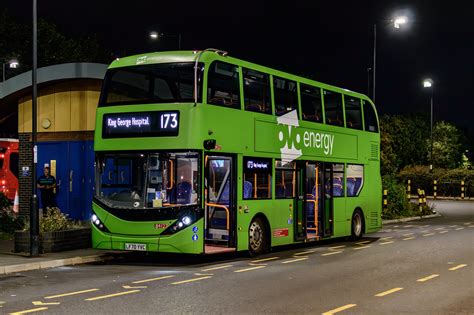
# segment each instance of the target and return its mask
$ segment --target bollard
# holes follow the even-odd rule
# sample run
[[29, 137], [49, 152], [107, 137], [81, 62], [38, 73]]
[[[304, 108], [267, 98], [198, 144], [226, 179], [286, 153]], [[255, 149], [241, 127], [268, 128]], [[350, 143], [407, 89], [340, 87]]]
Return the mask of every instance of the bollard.
[[426, 206], [427, 204], [426, 194], [424, 190], [422, 190], [423, 205]]
[[437, 197], [437, 180], [433, 180], [433, 196], [435, 200]]
[[411, 181], [409, 178], [407, 181], [407, 198], [410, 199], [411, 199]]
[[421, 213], [423, 209], [422, 204], [423, 200], [422, 198], [421, 189], [418, 188], [417, 190], [418, 196], [418, 202], [419, 210]]
[[461, 181], [461, 198], [463, 201], [465, 194], [465, 182], [463, 181]]
[[383, 190], [383, 209], [385, 212], [388, 208], [388, 190], [384, 189], [386, 190]]

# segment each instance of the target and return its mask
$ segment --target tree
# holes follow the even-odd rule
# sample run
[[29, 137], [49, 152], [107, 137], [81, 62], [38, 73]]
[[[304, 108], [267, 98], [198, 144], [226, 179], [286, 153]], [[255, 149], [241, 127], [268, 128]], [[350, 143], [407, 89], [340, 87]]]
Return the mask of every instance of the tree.
[[[434, 167], [448, 168], [452, 169], [461, 166], [463, 162], [463, 155], [465, 151], [461, 132], [453, 125], [446, 122], [442, 121], [436, 123], [433, 129], [433, 161]], [[428, 151], [427, 158], [430, 159], [431, 152]], [[430, 139], [426, 142], [430, 145]]]
[[[91, 35], [75, 38], [68, 37], [59, 31], [58, 27], [53, 23], [40, 18], [38, 21], [38, 63], [39, 67], [56, 64], [71, 62], [102, 62], [109, 63], [111, 59], [111, 53], [101, 47], [95, 35]], [[10, 16], [6, 10], [0, 10], [0, 61], [12, 58], [17, 58], [20, 62], [21, 67], [20, 71], [25, 71], [31, 69], [32, 51], [31, 37], [32, 31], [32, 26], [18, 23]]]
[[427, 160], [426, 152], [428, 148], [426, 139], [429, 139], [429, 132], [427, 120], [420, 116], [391, 116], [385, 115], [381, 120], [381, 144], [382, 174], [392, 174], [404, 167], [410, 165], [425, 164]]

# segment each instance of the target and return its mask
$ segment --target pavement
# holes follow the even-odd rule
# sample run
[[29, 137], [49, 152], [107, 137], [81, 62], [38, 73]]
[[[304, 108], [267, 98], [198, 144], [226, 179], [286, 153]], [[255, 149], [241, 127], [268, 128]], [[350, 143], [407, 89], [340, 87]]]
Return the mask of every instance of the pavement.
[[436, 210], [443, 216], [427, 219], [386, 225], [379, 233], [369, 234], [357, 243], [339, 239], [313, 244], [277, 248], [267, 255], [253, 259], [243, 254], [231, 254], [215, 256], [196, 256], [152, 254], [135, 254], [116, 256], [109, 261], [0, 275], [0, 313], [18, 313], [78, 314], [91, 313], [104, 314], [245, 313], [395, 314], [474, 314], [474, 206], [472, 202], [436, 201]]

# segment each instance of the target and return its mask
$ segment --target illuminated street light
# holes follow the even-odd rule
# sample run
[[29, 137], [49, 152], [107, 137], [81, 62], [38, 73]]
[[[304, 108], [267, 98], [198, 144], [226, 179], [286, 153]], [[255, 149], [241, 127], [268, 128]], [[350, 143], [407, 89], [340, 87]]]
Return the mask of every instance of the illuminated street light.
[[433, 86], [434, 82], [432, 79], [428, 78], [423, 80], [423, 87], [431, 89], [430, 110], [430, 143], [430, 170], [433, 170], [433, 102], [434, 88]]
[[8, 67], [11, 69], [15, 69], [19, 67], [19, 63], [17, 59], [12, 59], [6, 62], [2, 62], [2, 78], [3, 78], [2, 82], [4, 82], [6, 79], [6, 66], [8, 63]]
[[[372, 88], [372, 99], [374, 103], [375, 101], [376, 89], [376, 68], [377, 46], [377, 25], [378, 24], [374, 23], [373, 30], [374, 37], [373, 46], [373, 60], [372, 71], [373, 77]], [[409, 19], [405, 16], [397, 16], [399, 17], [395, 17], [392, 21], [393, 23], [393, 27], [396, 29], [400, 29], [401, 25], [407, 24]]]
[[11, 61], [10, 59], [9, 66], [9, 67], [13, 69], [18, 68], [19, 64], [18, 60], [14, 59], [12, 59]]
[[398, 29], [401, 27], [399, 26], [407, 23], [407, 17], [403, 16], [399, 16], [401, 17], [397, 17], [393, 20], [393, 24], [396, 29]]
[[178, 42], [178, 50], [181, 50], [181, 41], [182, 43], [181, 37], [181, 33], [179, 33], [176, 35], [172, 35], [156, 32], [158, 31], [151, 31], [149, 34], [150, 39], [154, 41], [165, 37], [176, 38], [177, 38]]
[[426, 88], [431, 88], [433, 84], [433, 80], [428, 78], [428, 79], [423, 80], [423, 87]]
[[150, 31], [149, 37], [153, 40], [157, 40], [160, 36], [162, 34], [157, 33], [159, 32], [153, 31], [151, 33]]

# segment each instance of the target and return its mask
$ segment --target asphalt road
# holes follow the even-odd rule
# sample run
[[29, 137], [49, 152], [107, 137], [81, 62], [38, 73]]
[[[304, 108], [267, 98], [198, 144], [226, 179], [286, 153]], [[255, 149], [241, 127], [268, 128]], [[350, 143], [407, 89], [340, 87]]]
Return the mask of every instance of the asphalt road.
[[446, 202], [436, 202], [436, 208], [443, 217], [386, 226], [379, 233], [367, 235], [362, 241], [356, 243], [341, 239], [309, 246], [301, 246], [277, 249], [268, 255], [254, 259], [241, 255], [193, 257], [168, 255], [129, 255], [104, 264], [74, 266], [22, 273], [0, 278], [0, 313], [25, 312], [55, 314], [104, 314], [213, 313], [285, 313], [398, 314], [474, 314], [474, 202]]

